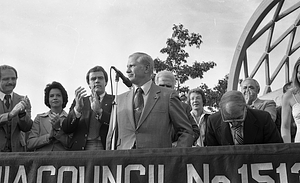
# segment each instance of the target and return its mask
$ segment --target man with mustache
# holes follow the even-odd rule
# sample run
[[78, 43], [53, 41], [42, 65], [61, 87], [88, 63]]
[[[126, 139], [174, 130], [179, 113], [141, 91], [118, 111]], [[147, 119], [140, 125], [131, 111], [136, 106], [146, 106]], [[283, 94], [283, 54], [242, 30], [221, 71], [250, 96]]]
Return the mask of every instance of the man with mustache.
[[18, 76], [16, 69], [10, 66], [6, 65], [1, 65], [0, 68], [0, 148], [1, 152], [20, 152], [25, 151], [25, 136], [20, 132], [26, 132], [30, 131], [33, 122], [30, 117], [31, 107], [30, 102], [27, 96], [22, 96], [18, 94], [13, 91], [16, 86]]
[[110, 115], [114, 98], [114, 96], [110, 95], [105, 92], [105, 88], [107, 84], [108, 80], [108, 76], [105, 70], [100, 66], [95, 66], [89, 70], [86, 76], [86, 80], [88, 84], [91, 91], [91, 95], [87, 96], [86, 90], [82, 87], [78, 87], [75, 91], [75, 99], [70, 109], [69, 113], [67, 117], [63, 122], [62, 127], [64, 132], [68, 134], [73, 134], [72, 140], [70, 142], [69, 146], [69, 150], [104, 150], [106, 143], [106, 138], [110, 119]]
[[240, 86], [241, 87], [241, 91], [246, 101], [246, 104], [250, 107], [256, 109], [265, 111], [269, 112], [273, 121], [275, 122], [276, 118], [277, 111], [276, 110], [276, 103], [272, 100], [262, 100], [258, 98], [258, 94], [260, 90], [260, 86], [258, 82], [255, 79], [251, 78], [245, 78], [247, 79], [243, 80]]

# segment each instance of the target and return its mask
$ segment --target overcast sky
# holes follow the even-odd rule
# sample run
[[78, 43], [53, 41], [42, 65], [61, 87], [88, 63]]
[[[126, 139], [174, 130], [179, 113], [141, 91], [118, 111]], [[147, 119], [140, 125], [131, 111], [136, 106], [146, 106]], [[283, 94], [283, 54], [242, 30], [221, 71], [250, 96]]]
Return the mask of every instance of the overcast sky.
[[[201, 34], [204, 42], [199, 49], [191, 49], [189, 64], [195, 61], [213, 61], [217, 64], [215, 68], [204, 74], [204, 80], [196, 79], [186, 83], [190, 88], [194, 88], [205, 82], [210, 87], [214, 87], [229, 71], [234, 52], [239, 39], [245, 26], [254, 12], [262, 0], [145, 0], [56, 0], [48, 1], [44, 0], [0, 0], [0, 64], [7, 64], [15, 67], [18, 71], [19, 78], [15, 92], [29, 97], [31, 101], [33, 117], [37, 114], [48, 110], [43, 101], [45, 85], [53, 81], [57, 81], [63, 84], [69, 95], [69, 102], [65, 110], [68, 111], [74, 97], [74, 91], [79, 85], [89, 89], [85, 79], [86, 72], [91, 68], [97, 65], [103, 66], [110, 75], [110, 67], [115, 66], [125, 74], [128, 55], [137, 52], [146, 52], [154, 58], [166, 58], [158, 51], [166, 45], [166, 40], [171, 36], [173, 24], [183, 24], [189, 31]], [[119, 94], [127, 90], [123, 83], [119, 82]], [[111, 85], [109, 82], [106, 89], [109, 94]]]

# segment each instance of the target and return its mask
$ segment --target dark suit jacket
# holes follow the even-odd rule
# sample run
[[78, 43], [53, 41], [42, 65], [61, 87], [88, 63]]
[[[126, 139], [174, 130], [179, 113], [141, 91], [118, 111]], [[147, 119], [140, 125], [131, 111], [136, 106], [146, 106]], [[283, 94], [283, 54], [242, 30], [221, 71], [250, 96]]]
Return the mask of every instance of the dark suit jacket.
[[[144, 109], [136, 127], [134, 120], [133, 109], [133, 99], [134, 93], [133, 89], [118, 96], [117, 101], [117, 116], [116, 121], [117, 129], [117, 140], [116, 145], [117, 149], [131, 149], [134, 145], [136, 141], [136, 149], [155, 148], [165, 148], [172, 147], [172, 129], [174, 126], [174, 130], [181, 134], [178, 136], [177, 147], [191, 147], [193, 143], [193, 133], [191, 125], [183, 108], [180, 100], [175, 90], [157, 86], [152, 83]], [[111, 124], [107, 138], [107, 149], [111, 149], [112, 133], [113, 129]]]
[[[270, 114], [268, 112], [254, 109], [247, 108], [247, 115], [244, 124], [244, 144], [254, 144], [277, 143], [282, 143], [283, 141], [279, 133], [275, 124], [271, 118]], [[207, 146], [231, 145], [234, 145], [233, 138], [231, 132], [230, 125], [222, 120], [220, 112], [216, 112], [218, 113], [213, 114], [208, 117], [207, 127], [206, 138], [205, 138]]]
[[[26, 132], [30, 131], [30, 130], [32, 126], [33, 122], [30, 117], [27, 113], [25, 117], [21, 119], [17, 116], [15, 117], [10, 121], [11, 125], [11, 142], [12, 152], [20, 152], [24, 151], [24, 147], [22, 146], [22, 142], [24, 141], [23, 137], [20, 134], [21, 131]], [[5, 108], [4, 105], [0, 105], [0, 149], [1, 151], [4, 147], [6, 142], [6, 138], [5, 136], [7, 132], [7, 128], [3, 126], [8, 122], [8, 112]], [[11, 109], [16, 105], [22, 100], [23, 96], [13, 93], [13, 95]], [[1, 103], [3, 104], [2, 100]]]
[[194, 143], [196, 142], [200, 135], [200, 130], [196, 122], [190, 112], [191, 112], [192, 109], [191, 106], [183, 102], [182, 103], [183, 107], [185, 111], [192, 126], [192, 127], [194, 134]]
[[[63, 121], [62, 128], [65, 133], [69, 134], [73, 133], [73, 136], [70, 142], [69, 146], [69, 150], [84, 150], [86, 145], [86, 142], [88, 137], [89, 129], [89, 125], [91, 117], [92, 111], [90, 102], [89, 97], [85, 97], [84, 99], [83, 97], [84, 105], [82, 113], [82, 114], [80, 118], [76, 118], [76, 116], [74, 110], [75, 104], [76, 104], [75, 100], [74, 100], [69, 113], [66, 119]], [[100, 131], [100, 135], [103, 146], [105, 148], [106, 143], [106, 139], [108, 128], [109, 125], [112, 106], [113, 100], [114, 102], [114, 97], [113, 95], [105, 94], [105, 95], [101, 103], [101, 106], [103, 110], [101, 118], [99, 122], [101, 123]]]

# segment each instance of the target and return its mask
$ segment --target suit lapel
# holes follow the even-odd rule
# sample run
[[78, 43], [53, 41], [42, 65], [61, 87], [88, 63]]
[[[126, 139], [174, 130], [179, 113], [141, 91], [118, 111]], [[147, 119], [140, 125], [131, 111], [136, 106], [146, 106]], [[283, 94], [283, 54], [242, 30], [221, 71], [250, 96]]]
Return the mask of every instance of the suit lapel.
[[220, 143], [223, 145], [234, 145], [233, 138], [231, 132], [231, 130], [230, 125], [222, 120], [221, 121], [221, 137], [224, 137], [224, 140], [220, 140], [222, 141], [227, 143], [228, 144]]
[[[51, 120], [49, 119], [51, 118], [47, 117], [45, 114], [45, 116], [41, 116], [42, 118], [41, 123], [42, 121], [41, 126], [46, 132], [50, 134], [52, 129], [52, 126], [50, 122], [44, 119], [46, 119]], [[49, 117], [50, 110], [49, 112], [48, 115]]]
[[149, 91], [148, 97], [146, 102], [142, 113], [139, 121], [138, 124], [137, 128], [139, 128], [145, 120], [146, 118], [150, 113], [155, 104], [159, 98], [159, 94], [161, 91], [158, 86], [157, 88], [156, 85], [152, 83]]
[[251, 109], [248, 109], [247, 111], [247, 115], [244, 124], [244, 143], [247, 144], [254, 144], [255, 140], [255, 138], [257, 135], [258, 131], [257, 120], [252, 114]]
[[[12, 104], [13, 107], [19, 103], [22, 99], [22, 96], [19, 95], [15, 93], [13, 93], [13, 97]], [[13, 118], [11, 125], [11, 133], [13, 133], [14, 132], [17, 125], [17, 120], [16, 122]]]
[[264, 105], [263, 101], [258, 98], [257, 98], [255, 102], [254, 101], [254, 105], [255, 109], [263, 110], [264, 109], [263, 105]]
[[85, 120], [84, 120], [86, 124], [87, 127], [89, 127], [90, 120], [91, 110], [91, 105], [90, 101], [89, 96], [82, 99], [85, 99], [83, 100], [84, 102], [84, 106], [85, 106], [87, 107], [83, 107], [83, 112], [82, 116], [83, 114], [83, 119], [87, 119]]

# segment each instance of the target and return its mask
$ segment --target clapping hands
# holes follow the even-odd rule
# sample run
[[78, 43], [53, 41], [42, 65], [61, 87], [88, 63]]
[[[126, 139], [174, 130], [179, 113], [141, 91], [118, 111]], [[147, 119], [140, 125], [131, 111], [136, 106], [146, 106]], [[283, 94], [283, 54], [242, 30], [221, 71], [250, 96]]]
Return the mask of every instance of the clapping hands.
[[16, 104], [10, 113], [9, 113], [11, 118], [16, 116], [20, 113], [24, 113], [25, 111], [26, 110], [31, 111], [31, 106], [29, 98], [26, 95], [17, 105]]
[[92, 88], [92, 94], [90, 98], [91, 108], [97, 115], [101, 115], [102, 114], [102, 110], [101, 105], [100, 98], [94, 90]]
[[50, 122], [52, 125], [52, 129], [59, 130], [61, 125], [60, 122], [61, 122], [60, 119], [60, 115], [55, 113], [51, 113], [49, 116], [50, 120]]
[[76, 103], [75, 107], [76, 111], [78, 111], [80, 113], [82, 112], [82, 108], [84, 107], [83, 99], [87, 94], [86, 95], [86, 90], [84, 88], [80, 87], [78, 87], [75, 91], [75, 99]]

